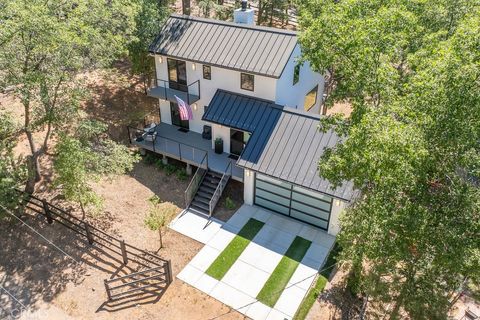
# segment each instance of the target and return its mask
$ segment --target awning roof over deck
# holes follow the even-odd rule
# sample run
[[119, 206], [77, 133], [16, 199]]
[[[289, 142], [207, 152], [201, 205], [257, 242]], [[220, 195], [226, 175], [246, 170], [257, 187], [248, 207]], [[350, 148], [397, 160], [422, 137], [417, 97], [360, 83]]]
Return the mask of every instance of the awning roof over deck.
[[217, 90], [202, 119], [206, 121], [253, 133], [236, 165], [286, 181], [348, 201], [354, 197], [355, 191], [351, 182], [346, 182], [333, 190], [331, 183], [319, 176], [317, 163], [327, 147], [332, 148], [340, 141], [339, 137], [331, 130], [325, 133], [318, 131], [319, 116], [312, 115], [298, 110], [280, 106], [273, 102], [230, 92], [221, 90]]

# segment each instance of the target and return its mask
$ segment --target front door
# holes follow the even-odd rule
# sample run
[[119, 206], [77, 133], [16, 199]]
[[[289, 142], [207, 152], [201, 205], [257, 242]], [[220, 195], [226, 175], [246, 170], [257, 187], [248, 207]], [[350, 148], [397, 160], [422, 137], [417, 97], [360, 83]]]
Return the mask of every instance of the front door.
[[250, 137], [250, 133], [233, 129], [230, 129], [230, 153], [238, 156], [242, 153], [244, 148]]
[[189, 121], [187, 120], [182, 120], [181, 121], [179, 108], [177, 103], [171, 102], [170, 101], [171, 116], [171, 120], [173, 125], [186, 129], [189, 129]]
[[169, 88], [181, 91], [188, 92], [187, 81], [186, 62], [184, 61], [172, 59], [167, 59], [169, 83]]

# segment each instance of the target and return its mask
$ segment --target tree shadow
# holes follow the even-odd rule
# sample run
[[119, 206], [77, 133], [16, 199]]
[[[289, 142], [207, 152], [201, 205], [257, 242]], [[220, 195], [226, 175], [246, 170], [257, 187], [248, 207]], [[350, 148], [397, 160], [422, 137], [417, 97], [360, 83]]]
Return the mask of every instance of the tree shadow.
[[[37, 310], [39, 302], [50, 303], [61, 293], [66, 290], [67, 286], [71, 283], [76, 286], [81, 285], [89, 274], [89, 270], [95, 269], [105, 274], [104, 278], [112, 278], [130, 274], [145, 268], [130, 259], [128, 265], [124, 264], [120, 256], [95, 243], [91, 245], [81, 236], [75, 233], [56, 222], [51, 225], [47, 224], [42, 215], [25, 215], [21, 218], [27, 225], [17, 222], [0, 224], [0, 240], [2, 244], [0, 248], [0, 300], [2, 307], [0, 314], [10, 314], [20, 309]], [[166, 286], [159, 288], [153, 288], [148, 292], [152, 297], [142, 302], [144, 304], [157, 302]], [[109, 307], [109, 302], [101, 304]], [[117, 304], [112, 310], [120, 308]], [[121, 300], [115, 303], [120, 304]]]
[[[149, 189], [155, 194], [159, 196], [162, 201], [172, 202], [177, 206], [181, 208], [185, 207], [185, 201], [184, 194], [192, 177], [188, 177], [184, 180], [179, 180], [175, 174], [167, 175], [165, 170], [159, 169], [154, 165], [149, 165], [142, 161], [140, 162], [136, 163], [133, 170], [129, 174], [130, 176]], [[169, 159], [169, 163], [183, 169], [186, 164]]]
[[84, 110], [90, 118], [105, 122], [108, 126], [108, 132], [112, 139], [118, 142], [128, 143], [128, 138], [126, 126], [136, 124], [140, 121], [147, 115], [153, 112], [158, 112], [158, 100], [147, 96], [142, 82], [140, 78], [131, 74], [129, 62], [118, 62], [113, 69], [88, 75], [87, 86], [91, 94], [87, 100], [83, 104]]

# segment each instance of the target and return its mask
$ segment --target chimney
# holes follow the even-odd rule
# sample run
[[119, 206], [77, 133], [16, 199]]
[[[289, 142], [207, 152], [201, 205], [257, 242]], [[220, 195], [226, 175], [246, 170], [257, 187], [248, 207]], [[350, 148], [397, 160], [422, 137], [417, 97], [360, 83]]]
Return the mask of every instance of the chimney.
[[241, 8], [235, 9], [234, 12], [234, 22], [236, 23], [249, 25], [253, 25], [255, 24], [254, 15], [254, 10], [250, 8], [247, 4], [247, 0], [242, 0], [241, 3]]

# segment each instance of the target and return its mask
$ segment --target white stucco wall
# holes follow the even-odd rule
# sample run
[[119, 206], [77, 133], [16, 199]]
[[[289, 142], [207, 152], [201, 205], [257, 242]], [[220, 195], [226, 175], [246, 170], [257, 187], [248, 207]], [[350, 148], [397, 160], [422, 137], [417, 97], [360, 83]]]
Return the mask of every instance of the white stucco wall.
[[342, 212], [346, 206], [346, 202], [334, 199], [333, 201], [332, 208], [328, 230], [328, 233], [334, 236], [335, 236], [339, 233], [340, 229], [340, 223], [339, 218]]
[[304, 108], [305, 95], [318, 84], [317, 100], [315, 106], [308, 111], [319, 115], [324, 86], [324, 77], [320, 74], [312, 71], [309, 62], [304, 62], [300, 69], [299, 80], [295, 85], [293, 85], [294, 71], [296, 65], [301, 54], [301, 50], [299, 45], [297, 45], [288, 62], [281, 76], [278, 80], [276, 86], [276, 95], [275, 102], [278, 104], [303, 110]]
[[[190, 130], [200, 133], [202, 132], [204, 124], [213, 125], [201, 120], [204, 110], [204, 106], [208, 105], [213, 97], [217, 89], [222, 89], [255, 97], [270, 100], [275, 100], [276, 79], [257, 75], [254, 75], [254, 91], [244, 90], [240, 88], [240, 72], [232, 70], [211, 66], [211, 80], [203, 79], [203, 65], [195, 62], [195, 70], [193, 70], [192, 62], [187, 61], [186, 65], [187, 77], [187, 83], [190, 84], [200, 79], [200, 100], [195, 103], [197, 110], [194, 110], [192, 103], [192, 108], [194, 115], [193, 120], [190, 121]], [[167, 58], [163, 56], [161, 64], [159, 61], [159, 55], [155, 55], [155, 59], [157, 79], [168, 80]], [[162, 121], [171, 125], [170, 108], [170, 103], [167, 101], [160, 101], [160, 105]], [[225, 134], [222, 130], [216, 130], [224, 139], [224, 151], [229, 152], [229, 142], [230, 136]]]
[[231, 152], [230, 151], [230, 128], [225, 126], [215, 125], [217, 124], [211, 124], [212, 126], [212, 148], [214, 148], [214, 142], [216, 138], [222, 138], [223, 140], [223, 151], [227, 153]]
[[244, 172], [244, 200], [245, 204], [252, 205], [253, 205], [254, 201], [254, 190], [255, 182], [254, 184], [255, 178], [255, 174], [252, 170], [245, 169]]

